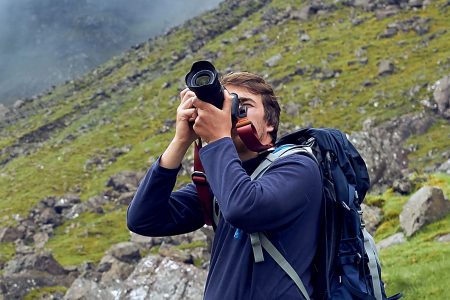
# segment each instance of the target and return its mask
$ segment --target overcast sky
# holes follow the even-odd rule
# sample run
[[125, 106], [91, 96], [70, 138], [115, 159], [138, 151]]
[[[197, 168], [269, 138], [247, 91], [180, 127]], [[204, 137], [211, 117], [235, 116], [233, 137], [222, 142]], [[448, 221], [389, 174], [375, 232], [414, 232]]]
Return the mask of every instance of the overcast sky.
[[202, 12], [216, 7], [222, 0], [0, 0], [0, 103], [10, 104], [20, 98], [29, 97], [46, 89], [52, 85], [61, 83], [87, 71], [133, 45], [147, 40], [166, 31], [170, 28], [198, 15]]

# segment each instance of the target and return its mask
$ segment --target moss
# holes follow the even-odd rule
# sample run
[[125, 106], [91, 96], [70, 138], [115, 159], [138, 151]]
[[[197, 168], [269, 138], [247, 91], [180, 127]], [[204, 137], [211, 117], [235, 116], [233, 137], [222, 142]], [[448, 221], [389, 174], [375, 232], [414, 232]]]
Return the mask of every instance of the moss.
[[63, 286], [52, 286], [50, 287], [45, 287], [31, 290], [28, 294], [24, 296], [23, 300], [27, 300], [46, 299], [52, 298], [52, 295], [57, 294], [63, 295], [67, 292], [67, 288]]
[[207, 247], [207, 244], [205, 242], [201, 241], [193, 241], [195, 242], [188, 243], [184, 243], [177, 246], [175, 246], [175, 248], [181, 250], [192, 249], [199, 248], [203, 248]]
[[0, 245], [0, 265], [2, 265], [13, 258], [15, 255], [15, 244], [12, 242], [1, 242]]

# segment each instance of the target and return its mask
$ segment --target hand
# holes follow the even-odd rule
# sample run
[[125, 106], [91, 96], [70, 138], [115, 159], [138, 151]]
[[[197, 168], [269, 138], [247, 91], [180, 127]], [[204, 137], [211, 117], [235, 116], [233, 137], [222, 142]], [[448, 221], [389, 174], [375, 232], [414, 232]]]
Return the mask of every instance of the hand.
[[193, 130], [194, 121], [197, 117], [197, 112], [195, 107], [193, 107], [193, 100], [196, 99], [195, 93], [187, 88], [180, 92], [180, 96], [181, 102], [177, 109], [176, 126], [176, 131], [174, 139], [188, 146], [189, 146], [198, 138], [197, 134]]
[[220, 109], [209, 103], [202, 101], [195, 97], [193, 100], [193, 105], [197, 110], [197, 116], [194, 123], [193, 129], [197, 135], [201, 137], [205, 142], [210, 143], [225, 137], [231, 137], [232, 122], [231, 117], [232, 98], [228, 91], [224, 91], [224, 99], [223, 108]]

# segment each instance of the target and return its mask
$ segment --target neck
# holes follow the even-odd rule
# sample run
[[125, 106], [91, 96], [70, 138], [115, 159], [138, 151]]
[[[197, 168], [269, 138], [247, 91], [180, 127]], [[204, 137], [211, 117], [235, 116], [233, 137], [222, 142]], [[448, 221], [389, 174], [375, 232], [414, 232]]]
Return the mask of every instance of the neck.
[[258, 153], [247, 150], [248, 151], [243, 152], [239, 152], [238, 155], [241, 161], [245, 161], [249, 160], [258, 156]]

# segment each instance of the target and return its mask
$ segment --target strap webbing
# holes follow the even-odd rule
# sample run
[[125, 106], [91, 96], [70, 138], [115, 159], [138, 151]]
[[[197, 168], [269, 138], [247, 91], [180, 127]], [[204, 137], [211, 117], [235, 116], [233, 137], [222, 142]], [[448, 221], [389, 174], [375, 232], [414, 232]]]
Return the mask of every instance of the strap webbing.
[[364, 237], [364, 245], [366, 252], [368, 256], [369, 262], [368, 264], [370, 273], [372, 280], [374, 295], [377, 300], [382, 300], [381, 281], [378, 270], [377, 263], [379, 263], [378, 258], [376, 247], [372, 237], [370, 235], [364, 227], [362, 230]]
[[264, 259], [261, 242], [260, 240], [259, 233], [251, 233], [250, 236], [252, 248], [253, 249], [254, 259], [256, 263], [264, 261]]
[[[252, 233], [250, 236], [254, 258], [256, 263], [264, 261], [264, 258], [262, 248], [264, 248], [267, 252], [295, 283], [304, 297], [308, 300], [310, 299], [305, 287], [299, 276], [295, 270], [264, 234], [262, 233]], [[276, 159], [296, 153], [304, 153], [314, 159], [311, 148], [302, 146], [291, 145], [277, 150], [269, 154], [266, 158], [251, 175], [251, 180], [254, 180], [262, 176], [270, 167]]]
[[197, 192], [201, 207], [202, 207], [204, 219], [205, 224], [209, 225], [213, 225], [213, 197], [210, 191], [209, 183], [207, 181], [206, 176], [204, 173], [204, 169], [199, 156], [199, 151], [202, 147], [201, 139], [198, 139], [194, 146], [194, 172], [191, 177], [196, 187]]
[[261, 241], [261, 244], [263, 247], [275, 261], [287, 274], [295, 283], [306, 300], [310, 300], [309, 295], [305, 287], [298, 274], [284, 257], [263, 233], [259, 233], [259, 237]]

